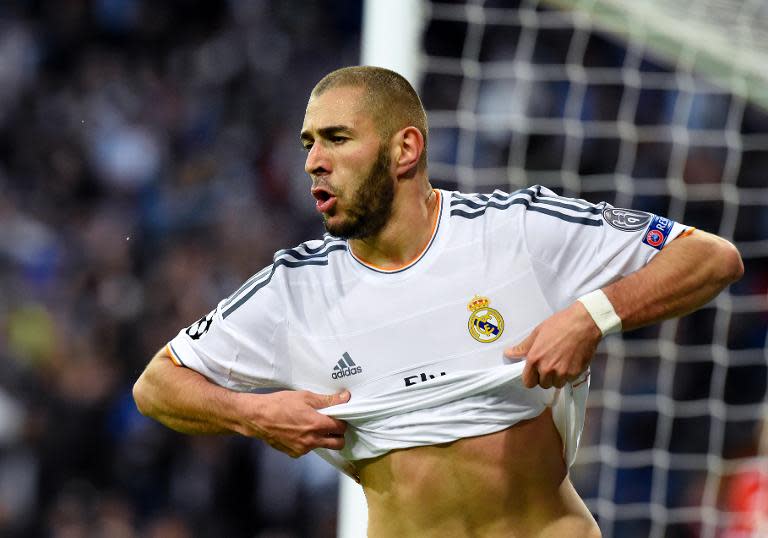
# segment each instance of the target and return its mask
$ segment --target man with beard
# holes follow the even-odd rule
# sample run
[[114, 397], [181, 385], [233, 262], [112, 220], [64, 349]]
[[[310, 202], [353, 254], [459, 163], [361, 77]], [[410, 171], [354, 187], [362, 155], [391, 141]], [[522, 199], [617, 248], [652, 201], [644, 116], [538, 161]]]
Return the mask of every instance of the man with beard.
[[[706, 303], [744, 271], [737, 251], [729, 242], [656, 215], [561, 197], [538, 185], [512, 193], [467, 194], [431, 188], [426, 170], [427, 121], [415, 90], [398, 74], [381, 68], [355, 67], [334, 71], [319, 82], [310, 96], [300, 137], [307, 154], [305, 168], [312, 181], [311, 191], [329, 233], [322, 239], [276, 253], [272, 264], [254, 276], [209, 314], [182, 332], [154, 357], [133, 390], [140, 411], [186, 433], [238, 433], [263, 440], [296, 458], [315, 448], [362, 483], [369, 507], [369, 537], [523, 537], [600, 536], [599, 529], [567, 477], [582, 429], [591, 358], [602, 336], [685, 314]], [[288, 389], [267, 395], [248, 392], [265, 386]]]

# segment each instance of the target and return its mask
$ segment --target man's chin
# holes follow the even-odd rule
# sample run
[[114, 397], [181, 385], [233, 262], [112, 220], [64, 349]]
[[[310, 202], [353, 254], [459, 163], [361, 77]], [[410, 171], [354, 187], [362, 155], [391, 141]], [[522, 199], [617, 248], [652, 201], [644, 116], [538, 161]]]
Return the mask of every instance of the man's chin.
[[334, 214], [322, 214], [323, 221], [326, 231], [331, 235], [345, 239], [348, 232], [348, 226], [345, 221]]
[[356, 235], [355, 230], [351, 230], [342, 226], [332, 226], [326, 225], [325, 227], [327, 232], [331, 235], [345, 240], [354, 239], [358, 238]]
[[360, 239], [367, 235], [363, 227], [357, 221], [348, 218], [344, 219], [337, 216], [324, 215], [323, 218], [326, 231], [331, 235], [345, 240], [354, 239]]

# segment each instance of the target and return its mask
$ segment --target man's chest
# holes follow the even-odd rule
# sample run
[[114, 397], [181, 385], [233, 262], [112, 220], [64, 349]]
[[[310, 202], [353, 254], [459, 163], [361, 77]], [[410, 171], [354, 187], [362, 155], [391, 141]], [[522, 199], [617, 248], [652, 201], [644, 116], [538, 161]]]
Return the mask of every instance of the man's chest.
[[530, 266], [523, 261], [499, 267], [468, 258], [464, 263], [457, 261], [451, 266], [441, 265], [414, 278], [403, 279], [396, 283], [368, 280], [353, 281], [340, 286], [317, 289], [312, 299], [294, 303], [289, 311], [286, 339], [292, 380], [295, 387], [319, 390], [355, 389], [357, 394], [374, 394], [396, 388], [413, 386], [454, 371], [483, 368], [504, 364], [503, 349], [521, 339], [537, 324], [551, 313]]

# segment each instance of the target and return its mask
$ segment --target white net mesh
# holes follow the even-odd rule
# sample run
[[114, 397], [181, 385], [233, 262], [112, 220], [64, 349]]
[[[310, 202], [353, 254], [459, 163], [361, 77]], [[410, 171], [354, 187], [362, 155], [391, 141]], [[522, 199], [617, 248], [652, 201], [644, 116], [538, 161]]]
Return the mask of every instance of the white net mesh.
[[[430, 118], [430, 175], [436, 184], [474, 192], [498, 188], [511, 190], [539, 182], [566, 195], [651, 211], [734, 240], [745, 260], [746, 276], [702, 310], [688, 317], [608, 339], [593, 363], [593, 381], [584, 440], [572, 479], [599, 521], [604, 537], [705, 537], [768, 536], [768, 478], [756, 483], [760, 470], [768, 475], [768, 461], [758, 447], [760, 424], [768, 414], [766, 330], [768, 322], [768, 113], [758, 105], [764, 72], [751, 72], [752, 61], [768, 51], [765, 1], [624, 1], [640, 10], [622, 9], [619, 0], [551, 2], [580, 9], [561, 10], [534, 0], [489, 1], [431, 2], [427, 11], [421, 92]], [[641, 31], [660, 19], [677, 21], [678, 35], [696, 37], [707, 48], [724, 34], [741, 45], [708, 58], [694, 42], [680, 40], [674, 48], [674, 32]], [[601, 31], [617, 21], [632, 30], [613, 38]]]

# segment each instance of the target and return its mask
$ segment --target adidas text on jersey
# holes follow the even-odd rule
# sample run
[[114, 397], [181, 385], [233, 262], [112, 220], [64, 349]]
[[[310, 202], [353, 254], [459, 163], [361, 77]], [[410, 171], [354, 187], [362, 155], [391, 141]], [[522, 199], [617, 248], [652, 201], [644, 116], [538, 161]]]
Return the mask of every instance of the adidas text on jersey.
[[346, 351], [334, 367], [331, 376], [333, 379], [337, 379], [357, 374], [362, 373], [362, 367], [356, 365], [347, 352]]

